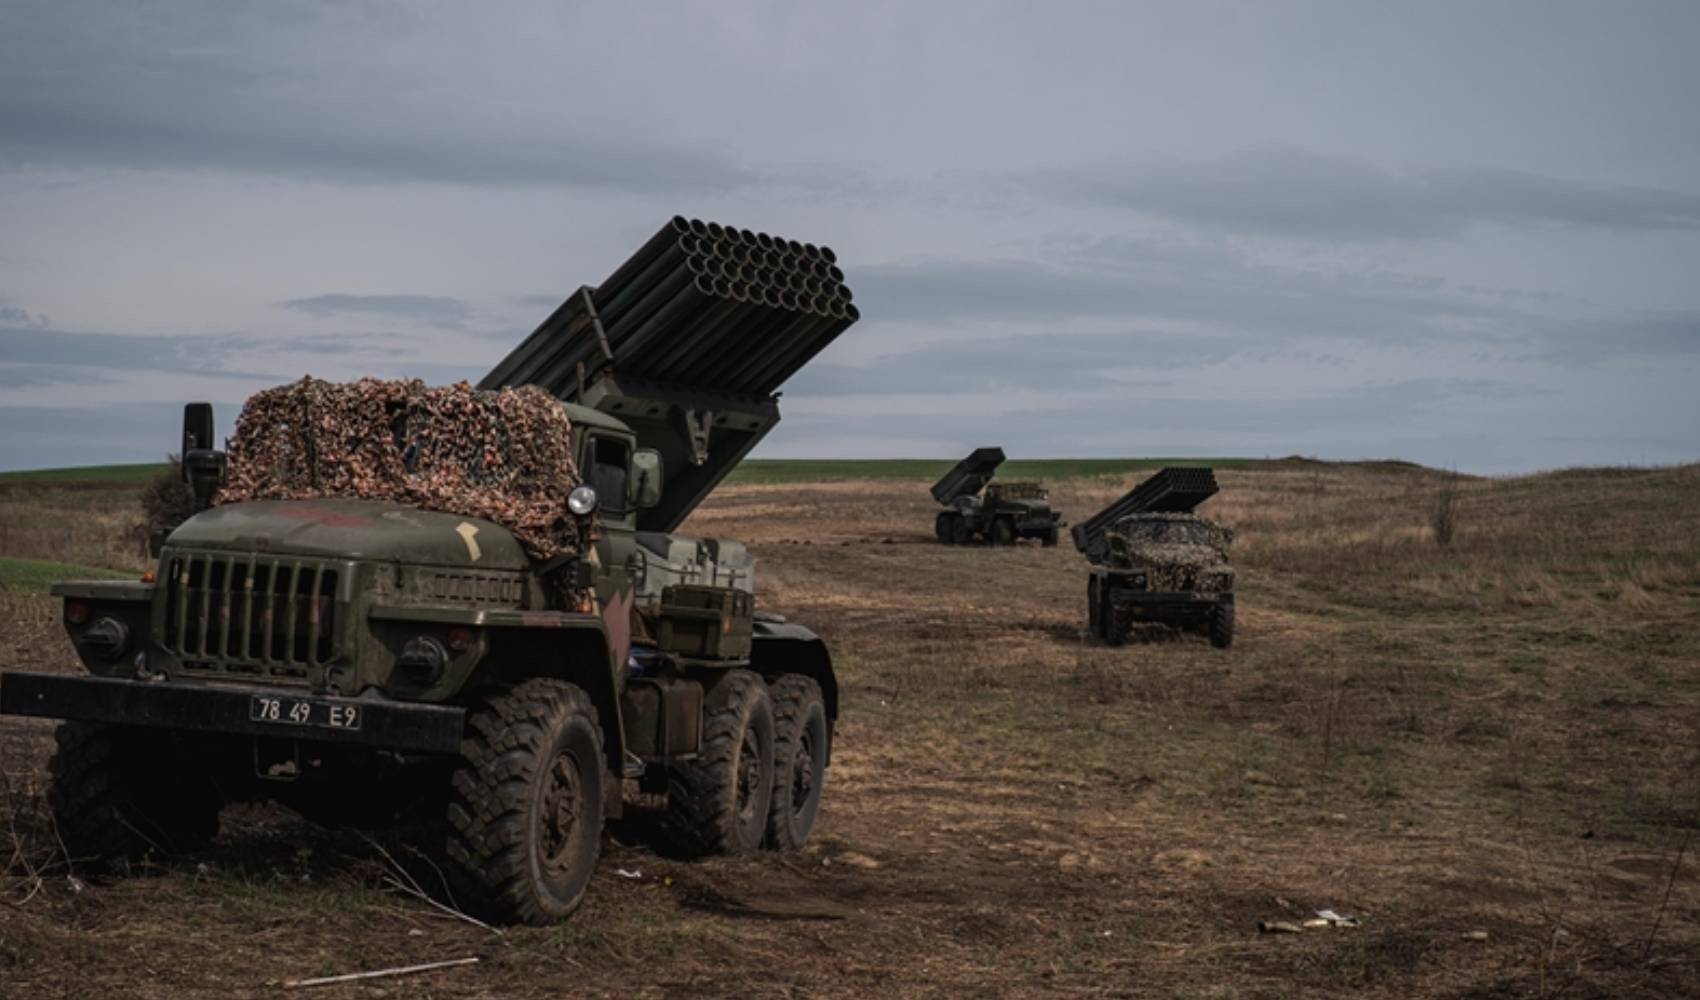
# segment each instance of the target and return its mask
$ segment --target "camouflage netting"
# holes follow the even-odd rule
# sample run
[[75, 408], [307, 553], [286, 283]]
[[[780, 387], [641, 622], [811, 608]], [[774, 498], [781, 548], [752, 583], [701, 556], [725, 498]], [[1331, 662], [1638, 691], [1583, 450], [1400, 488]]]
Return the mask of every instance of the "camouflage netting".
[[229, 447], [230, 478], [214, 504], [259, 500], [338, 498], [382, 500], [492, 521], [506, 527], [535, 560], [581, 552], [591, 539], [592, 524], [568, 512], [566, 497], [581, 481], [572, 457], [569, 418], [560, 402], [536, 386], [480, 392], [463, 383], [428, 389], [421, 381], [364, 379], [351, 383], [332, 383], [305, 376], [301, 381], [257, 393], [245, 403]]
[[1195, 514], [1145, 512], [1124, 517], [1109, 530], [1108, 539], [1113, 559], [1125, 565], [1138, 565], [1146, 570], [1149, 589], [1155, 592], [1179, 592], [1186, 591], [1224, 593], [1233, 590], [1234, 571], [1228, 560], [1228, 550], [1234, 538], [1233, 531]]

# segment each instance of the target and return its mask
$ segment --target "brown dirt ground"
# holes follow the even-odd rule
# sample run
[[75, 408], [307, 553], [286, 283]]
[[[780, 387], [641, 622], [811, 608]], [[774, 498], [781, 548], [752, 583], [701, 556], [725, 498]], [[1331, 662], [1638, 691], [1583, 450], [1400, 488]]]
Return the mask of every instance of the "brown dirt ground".
[[[1, 831], [14, 863], [0, 885], [0, 997], [236, 997], [276, 995], [281, 980], [476, 955], [477, 966], [308, 991], [323, 997], [762, 996], [1550, 997], [1700, 995], [1700, 468], [1575, 471], [1503, 480], [1459, 479], [1402, 465], [1282, 462], [1222, 473], [1224, 493], [1204, 509], [1239, 531], [1239, 637], [1232, 651], [1162, 633], [1120, 650], [1083, 639], [1085, 564], [1071, 548], [957, 549], [934, 544], [925, 483], [883, 481], [723, 487], [686, 530], [749, 539], [759, 557], [760, 604], [819, 629], [833, 647], [845, 701], [817, 837], [802, 853], [682, 863], [610, 837], [587, 906], [566, 925], [491, 935], [390, 888], [374, 841], [315, 829], [278, 808], [235, 807], [209, 853], [102, 883], [76, 881], [34, 824], [49, 728], [33, 721], [0, 721]], [[0, 494], [3, 553], [100, 564], [97, 539], [49, 514], [77, 502], [107, 521], [123, 520], [118, 493], [21, 486]], [[0, 666], [73, 667], [48, 598], [0, 591]], [[1106, 477], [1053, 484], [1064, 516], [1087, 515], [1133, 482]], [[1302, 919], [1323, 906], [1363, 917], [1358, 928], [1260, 935], [1258, 921]], [[1445, 548], [1432, 540], [1433, 511], [1454, 490], [1457, 538]], [[113, 545], [104, 563], [138, 565], [127, 542]]]

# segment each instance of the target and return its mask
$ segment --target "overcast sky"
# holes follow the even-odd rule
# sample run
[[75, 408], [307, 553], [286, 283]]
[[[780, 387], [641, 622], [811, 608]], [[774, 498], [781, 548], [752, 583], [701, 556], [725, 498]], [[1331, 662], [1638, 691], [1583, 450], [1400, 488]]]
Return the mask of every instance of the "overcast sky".
[[578, 285], [597, 282], [675, 212], [834, 246], [865, 318], [785, 386], [784, 421], [758, 453], [767, 456], [949, 456], [996, 443], [1017, 457], [1176, 455], [1395, 457], [1478, 472], [1700, 460], [1700, 4], [1608, 2], [1210, 3], [506, 3], [0, 2], [0, 468], [156, 460], [173, 447], [183, 400], [214, 400], [225, 429], [250, 391], [302, 376], [477, 378]]

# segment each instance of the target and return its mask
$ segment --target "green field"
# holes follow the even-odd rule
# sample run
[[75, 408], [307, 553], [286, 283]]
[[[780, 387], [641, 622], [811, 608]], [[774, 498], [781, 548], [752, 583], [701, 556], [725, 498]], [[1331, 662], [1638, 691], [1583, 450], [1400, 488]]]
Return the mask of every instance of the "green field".
[[132, 577], [132, 573], [117, 570], [84, 566], [47, 560], [27, 559], [0, 556], [0, 591], [45, 594], [53, 583], [74, 579], [110, 579]]
[[129, 464], [8, 471], [0, 472], [0, 482], [141, 482], [153, 477], [168, 468], [165, 462]]

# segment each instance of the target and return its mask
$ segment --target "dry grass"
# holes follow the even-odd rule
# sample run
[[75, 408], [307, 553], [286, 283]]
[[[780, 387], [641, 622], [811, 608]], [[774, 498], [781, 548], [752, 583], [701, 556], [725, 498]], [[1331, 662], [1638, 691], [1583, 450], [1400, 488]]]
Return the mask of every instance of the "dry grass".
[[[1393, 463], [1346, 466], [1290, 462], [1226, 471], [1212, 512], [1238, 531], [1240, 638], [1230, 652], [1169, 635], [1116, 651], [1084, 642], [1084, 563], [1068, 548], [952, 549], [931, 542], [932, 507], [920, 480], [724, 487], [687, 530], [750, 539], [761, 559], [761, 603], [817, 627], [829, 638], [845, 688], [844, 716], [818, 839], [805, 854], [680, 863], [612, 842], [586, 910], [566, 926], [491, 937], [391, 891], [369, 844], [314, 830], [274, 809], [233, 809], [215, 850], [160, 872], [76, 890], [56, 871], [35, 889], [18, 874], [0, 907], [0, 995], [238, 996], [267, 994], [266, 981], [479, 954], [480, 966], [321, 995], [924, 996], [1672, 996], [1700, 992], [1700, 545], [1700, 468], [1574, 471], [1506, 480], [1463, 479]], [[49, 601], [0, 595], [0, 663], [70, 666]], [[35, 524], [28, 555], [101, 564], [90, 536], [50, 537], [45, 494], [9, 495], [6, 521]], [[45, 728], [6, 721], [3, 770], [38, 783]], [[1366, 916], [1361, 929], [1259, 936], [1257, 920], [1301, 917], [1323, 906]], [[1053, 502], [1077, 519], [1122, 492], [1131, 477], [1055, 482]], [[1452, 544], [1434, 544], [1435, 497], [1454, 489]], [[118, 517], [123, 503], [99, 491], [77, 502]]]

